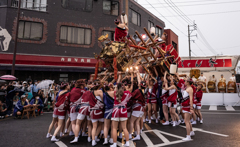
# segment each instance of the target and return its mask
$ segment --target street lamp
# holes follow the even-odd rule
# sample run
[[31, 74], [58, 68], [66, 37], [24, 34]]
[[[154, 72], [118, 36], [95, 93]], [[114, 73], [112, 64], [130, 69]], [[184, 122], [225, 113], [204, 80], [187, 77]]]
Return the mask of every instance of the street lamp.
[[17, 46], [17, 42], [18, 34], [19, 24], [20, 10], [21, 0], [17, 0], [19, 1], [18, 4], [18, 9], [17, 18], [16, 27], [15, 31], [16, 29], [15, 39], [15, 43], [13, 57], [12, 67], [11, 74], [12, 75], [14, 76], [15, 72], [15, 64], [16, 56]]

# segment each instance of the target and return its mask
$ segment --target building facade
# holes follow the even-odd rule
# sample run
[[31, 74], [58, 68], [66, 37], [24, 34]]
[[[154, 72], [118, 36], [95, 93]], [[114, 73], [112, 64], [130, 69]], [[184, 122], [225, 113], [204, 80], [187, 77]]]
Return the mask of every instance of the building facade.
[[[141, 34], [145, 33], [143, 29], [145, 27], [149, 29], [153, 26], [156, 27], [156, 34], [161, 35], [165, 25], [163, 21], [159, 19], [133, 0], [83, 0], [79, 1], [73, 0], [22, 0], [20, 14], [19, 27], [17, 39], [17, 46], [16, 67], [15, 76], [22, 80], [29, 78], [38, 80], [47, 79], [53, 79], [56, 81], [69, 80], [75, 80], [79, 78], [89, 78], [90, 74], [94, 73], [96, 61], [93, 53], [99, 53], [101, 50], [101, 45], [97, 40], [101, 35], [108, 33], [112, 39], [113, 38], [115, 28], [114, 19], [119, 19], [124, 10], [128, 15], [129, 23], [129, 34], [134, 34], [136, 30]], [[19, 0], [0, 0], [0, 75], [6, 74], [10, 74], [12, 63], [16, 32], [17, 18], [17, 8], [19, 4]], [[8, 45], [7, 41], [10, 37], [11, 39]]]

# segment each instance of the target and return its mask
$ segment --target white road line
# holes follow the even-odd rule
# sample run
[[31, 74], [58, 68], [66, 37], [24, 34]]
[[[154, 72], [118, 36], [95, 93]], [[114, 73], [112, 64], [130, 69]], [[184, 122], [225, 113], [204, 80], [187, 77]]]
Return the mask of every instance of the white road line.
[[61, 141], [57, 141], [59, 142], [54, 142], [60, 147], [68, 147]]
[[171, 142], [158, 131], [157, 130], [153, 130], [156, 135], [165, 143], [168, 143]]
[[[189, 142], [187, 141], [177, 140], [179, 141], [175, 141], [167, 143], [163, 143], [154, 145], [154, 147], [158, 147], [170, 145], [175, 144], [186, 142]], [[193, 139], [189, 140], [189, 141], [193, 141], [191, 140]]]
[[209, 111], [210, 110], [217, 110], [217, 106], [215, 105], [210, 105]]
[[222, 113], [218, 112], [220, 113], [210, 112], [202, 112], [200, 113], [207, 114], [217, 114], [222, 115], [231, 114], [240, 115], [240, 113]]
[[225, 106], [226, 110], [229, 111], [235, 111], [235, 109], [231, 106]]
[[150, 139], [148, 137], [143, 131], [141, 134], [141, 135], [143, 139], [147, 145], [149, 147], [153, 147], [154, 146]]

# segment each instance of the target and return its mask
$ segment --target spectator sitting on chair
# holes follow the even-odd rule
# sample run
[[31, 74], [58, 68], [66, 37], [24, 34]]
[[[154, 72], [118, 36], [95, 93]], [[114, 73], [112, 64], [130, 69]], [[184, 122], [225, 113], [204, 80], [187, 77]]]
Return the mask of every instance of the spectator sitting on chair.
[[19, 92], [16, 92], [14, 97], [13, 98], [13, 105], [15, 108], [15, 106], [20, 99], [19, 94]]
[[26, 95], [22, 95], [20, 100], [19, 100], [15, 106], [13, 115], [14, 115], [16, 119], [17, 117], [22, 115], [23, 111], [23, 107], [24, 108], [29, 106], [26, 100]]
[[0, 100], [0, 119], [3, 118], [5, 118], [5, 116], [7, 113], [7, 105]]
[[38, 97], [40, 96], [34, 96], [36, 97], [32, 99], [30, 103], [32, 105], [37, 105], [38, 107], [39, 110], [40, 108], [39, 114], [43, 115], [41, 113], [43, 109], [44, 106], [42, 100]]

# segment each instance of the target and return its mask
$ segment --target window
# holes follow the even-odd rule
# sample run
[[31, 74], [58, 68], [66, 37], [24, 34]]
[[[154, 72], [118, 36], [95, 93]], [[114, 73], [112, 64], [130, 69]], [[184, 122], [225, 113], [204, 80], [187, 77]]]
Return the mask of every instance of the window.
[[60, 74], [60, 76], [59, 81], [62, 82], [68, 82], [68, 74]]
[[0, 6], [7, 6], [8, 1], [7, 3], [7, 1], [9, 0], [0, 0]]
[[103, 13], [106, 14], [118, 16], [119, 7], [119, 3], [115, 1], [111, 1], [103, 0]]
[[102, 31], [102, 35], [104, 35], [108, 34], [108, 38], [111, 40], [114, 40], [114, 33], [116, 32], [112, 31], [104, 31], [106, 30]]
[[[43, 11], [47, 11], [47, 0], [22, 0], [21, 3], [21, 8], [29, 9], [32, 10]], [[19, 1], [17, 0], [12, 0], [12, 7], [18, 7]]]
[[132, 13], [130, 15], [131, 19], [130, 19], [132, 23], [138, 26], [141, 26], [141, 22], [140, 24], [141, 20], [141, 15], [135, 11], [131, 9], [130, 13]]
[[22, 39], [33, 40], [42, 40], [43, 32], [43, 24], [38, 22], [32, 22], [24, 21], [20, 21], [19, 23], [18, 38]]
[[162, 31], [162, 29], [158, 27], [156, 27], [156, 35], [158, 35], [158, 37], [161, 37]]
[[64, 43], [77, 44], [83, 44], [87, 45], [91, 44], [91, 33], [92, 33], [91, 29], [82, 28], [76, 27], [65, 26], [61, 26], [60, 31], [60, 42]]
[[148, 21], [148, 31], [150, 32], [151, 27], [154, 27], [154, 23], [150, 21]]
[[82, 11], [80, 10], [85, 11], [92, 11], [93, 5], [92, 7], [93, 1], [94, 0], [62, 0], [62, 7], [68, 9]]

